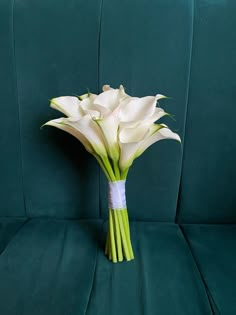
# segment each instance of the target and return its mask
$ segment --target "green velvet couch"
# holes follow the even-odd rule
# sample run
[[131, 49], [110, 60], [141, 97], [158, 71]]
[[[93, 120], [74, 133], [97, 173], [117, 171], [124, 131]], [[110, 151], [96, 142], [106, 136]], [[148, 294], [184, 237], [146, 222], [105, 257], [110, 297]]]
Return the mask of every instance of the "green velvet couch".
[[[175, 315], [236, 314], [236, 111], [236, 0], [230, 0], [50, 0], [0, 0], [0, 107], [1, 111], [0, 164], [0, 315]], [[163, 141], [153, 146], [133, 164], [127, 183], [127, 197], [135, 261], [113, 264], [103, 255], [107, 226], [107, 203], [106, 180], [95, 161], [72, 136], [50, 127], [39, 128], [44, 122], [62, 115], [49, 107], [49, 99], [62, 95], [80, 95], [88, 89], [99, 93], [103, 84], [124, 85], [129, 94], [141, 96], [161, 93], [172, 97], [161, 102], [161, 106], [174, 115], [176, 121], [168, 119], [169, 127], [181, 134], [182, 144], [172, 141]]]

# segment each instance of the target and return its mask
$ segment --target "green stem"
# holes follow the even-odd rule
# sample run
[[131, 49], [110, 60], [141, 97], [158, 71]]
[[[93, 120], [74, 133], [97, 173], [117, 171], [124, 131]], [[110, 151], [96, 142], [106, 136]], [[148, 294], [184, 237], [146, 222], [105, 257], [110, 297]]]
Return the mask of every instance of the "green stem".
[[109, 227], [109, 223], [108, 226], [108, 230], [106, 240], [105, 251], [105, 255], [108, 255], [109, 253], [109, 234], [110, 236]]
[[113, 160], [113, 166], [116, 178], [116, 180], [120, 180], [121, 179], [120, 176], [120, 170], [118, 166], [118, 162]]
[[110, 177], [111, 182], [112, 181], [116, 181], [116, 177], [115, 176], [109, 160], [107, 157], [101, 157], [101, 158], [108, 173]]
[[94, 156], [98, 162], [100, 166], [105, 174], [106, 178], [110, 181], [111, 180], [110, 176], [105, 167], [103, 164], [103, 163], [99, 156], [95, 155]]
[[114, 217], [115, 229], [116, 243], [117, 247], [118, 261], [123, 261], [123, 256], [121, 242], [121, 238], [119, 224], [118, 219], [117, 212], [116, 210], [112, 210], [113, 215]]
[[128, 246], [127, 241], [126, 232], [125, 234], [125, 229], [122, 217], [121, 210], [117, 210], [118, 219], [120, 228], [122, 244], [123, 245], [124, 253], [125, 256], [128, 261], [131, 260], [131, 259]]
[[112, 215], [112, 211], [113, 210], [109, 209], [109, 224], [110, 240], [111, 252], [112, 260], [113, 262], [117, 262], [116, 247], [115, 242], [114, 231], [114, 227]]
[[129, 170], [129, 168], [125, 169], [127, 170], [121, 171], [121, 180], [126, 180], [127, 175]]
[[133, 251], [131, 243], [130, 234], [129, 225], [127, 209], [123, 209], [122, 211], [122, 215], [124, 223], [127, 240], [127, 244], [129, 249], [129, 253], [132, 260], [134, 257]]
[[109, 247], [108, 246], [109, 254], [109, 260], [112, 260], [112, 252], [111, 247], [110, 236], [109, 239], [108, 245]]

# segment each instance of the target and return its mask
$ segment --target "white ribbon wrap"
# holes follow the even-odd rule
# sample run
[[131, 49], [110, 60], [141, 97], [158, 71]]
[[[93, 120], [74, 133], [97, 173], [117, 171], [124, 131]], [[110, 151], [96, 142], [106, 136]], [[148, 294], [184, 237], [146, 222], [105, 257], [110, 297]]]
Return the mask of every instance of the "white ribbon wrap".
[[109, 182], [108, 183], [108, 207], [114, 210], [118, 210], [123, 209], [127, 207], [126, 204], [125, 184], [125, 182], [127, 181], [123, 180], [119, 180], [121, 181]]

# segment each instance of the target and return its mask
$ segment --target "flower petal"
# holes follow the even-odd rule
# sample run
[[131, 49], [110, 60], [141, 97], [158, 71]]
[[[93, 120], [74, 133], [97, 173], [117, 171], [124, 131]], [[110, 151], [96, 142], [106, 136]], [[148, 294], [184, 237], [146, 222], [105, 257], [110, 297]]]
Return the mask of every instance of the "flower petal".
[[161, 94], [157, 94], [156, 97], [157, 102], [159, 99], [164, 99], [169, 97], [166, 96]]
[[120, 155], [119, 166], [123, 172], [131, 166], [133, 162], [137, 155], [138, 150], [142, 143], [149, 136], [159, 128], [163, 128], [159, 125], [155, 125], [149, 121], [139, 121], [135, 122], [127, 123], [122, 123], [120, 127], [119, 138], [120, 151]]
[[140, 124], [136, 124], [136, 126], [121, 128], [119, 135], [120, 142], [125, 143], [138, 142], [144, 139], [145, 137], [149, 132], [149, 130], [150, 124], [146, 123], [142, 123]]
[[148, 117], [152, 116], [154, 113], [156, 105], [156, 101], [155, 97], [149, 96], [141, 98], [134, 97], [125, 99], [121, 102], [120, 106], [121, 110], [120, 111], [120, 120], [123, 122], [142, 120], [146, 119]]
[[105, 140], [106, 142], [106, 146], [108, 154], [111, 159], [115, 161], [118, 161], [119, 157], [119, 152], [118, 135], [119, 119], [117, 111], [118, 111], [118, 107], [114, 112], [102, 119], [95, 120], [102, 132]]
[[70, 126], [77, 130], [85, 137], [92, 147], [95, 153], [101, 156], [107, 156], [106, 148], [105, 147], [103, 135], [99, 127], [96, 123], [91, 117], [90, 115], [86, 115], [80, 119], [76, 121], [69, 121], [71, 120], [65, 118], [64, 121], [65, 124]]
[[[130, 136], [129, 134], [120, 136], [120, 156], [119, 165], [122, 171], [124, 171], [130, 167], [135, 159], [141, 155], [147, 148], [156, 142], [161, 140], [168, 139], [173, 139], [181, 142], [180, 138], [178, 134], [172, 132], [166, 125], [162, 124], [153, 124], [148, 128], [148, 132], [145, 133], [140, 141], [138, 139], [138, 135], [135, 139], [135, 132]], [[132, 128], [135, 130], [138, 128]], [[133, 141], [138, 140], [135, 142]], [[132, 141], [134, 142], [129, 142]]]
[[112, 112], [119, 104], [121, 99], [122, 99], [129, 96], [125, 93], [123, 86], [121, 85], [119, 89], [113, 89], [107, 86], [105, 86], [105, 91], [97, 96], [94, 100], [94, 104], [100, 105], [111, 110]]
[[114, 89], [110, 87], [110, 85], [103, 85], [102, 89], [104, 93], [104, 91], [107, 91], [112, 89]]
[[119, 137], [120, 153], [120, 157], [119, 164], [120, 168], [123, 172], [129, 168], [133, 162], [136, 156], [138, 150], [141, 144], [146, 137], [152, 132], [151, 128], [153, 124], [148, 121], [139, 121], [135, 122], [127, 123], [122, 123], [120, 127]]
[[162, 127], [161, 128], [157, 128], [157, 131], [155, 132], [150, 136], [145, 139], [141, 142], [139, 147], [137, 151], [136, 157], [140, 156], [146, 149], [156, 142], [161, 140], [168, 139], [172, 139], [181, 142], [181, 140], [178, 134], [171, 131], [169, 128], [165, 127], [165, 125], [158, 125]]
[[127, 170], [132, 164], [135, 158], [137, 150], [138, 150], [140, 143], [138, 142], [124, 143], [120, 142], [120, 153], [119, 166], [121, 171], [123, 172]]
[[89, 97], [89, 96], [82, 99], [84, 100], [81, 100], [79, 105], [82, 110], [85, 111], [83, 110], [88, 110], [93, 109], [93, 100], [94, 100], [93, 96]]
[[85, 148], [89, 153], [93, 154], [94, 152], [89, 142], [88, 141], [80, 132], [64, 122], [65, 120], [65, 118], [58, 118], [60, 119], [56, 119], [49, 121], [43, 125], [43, 126], [47, 125], [52, 126], [67, 132], [75, 137], [83, 144]]
[[82, 95], [78, 96], [79, 100], [81, 100], [81, 101], [87, 98], [91, 98], [89, 99], [93, 98], [92, 99], [96, 97], [98, 95], [88, 92], [90, 93], [86, 93]]
[[64, 114], [69, 117], [75, 117], [79, 118], [83, 116], [82, 115], [80, 109], [80, 102], [78, 98], [73, 96], [61, 96], [63, 97], [53, 98], [50, 102], [50, 106], [53, 108], [58, 110]]
[[167, 113], [161, 108], [156, 107], [154, 113], [150, 118], [151, 121], [154, 122], [158, 120], [162, 117], [166, 115], [168, 115], [168, 113]]
[[123, 122], [142, 120], [148, 119], [149, 118], [153, 116], [157, 111], [156, 110], [156, 106], [157, 100], [162, 99], [160, 98], [165, 98], [165, 96], [160, 94], [155, 95], [157, 96], [146, 96], [141, 98], [135, 97], [130, 97], [123, 99], [120, 105], [121, 109], [120, 114], [120, 120]]
[[111, 113], [111, 110], [103, 106], [96, 104], [94, 104], [94, 100], [96, 97], [96, 95], [94, 94], [89, 94], [91, 95], [86, 98], [85, 98], [80, 102], [80, 106], [84, 114], [90, 114], [93, 118], [98, 119], [108, 115]]
[[95, 105], [94, 103], [93, 108], [100, 113], [100, 117], [102, 118], [107, 116], [111, 114], [112, 112], [110, 109], [100, 105], [96, 104]]

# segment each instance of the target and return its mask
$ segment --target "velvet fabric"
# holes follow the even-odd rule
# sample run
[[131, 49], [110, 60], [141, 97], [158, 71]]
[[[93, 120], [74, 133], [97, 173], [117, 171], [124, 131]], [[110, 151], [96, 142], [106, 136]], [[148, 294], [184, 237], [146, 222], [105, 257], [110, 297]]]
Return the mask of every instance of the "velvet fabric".
[[235, 117], [236, 109], [235, 105], [236, 87], [235, 75], [236, 69], [236, 57], [235, 24], [236, 4], [235, 0], [221, 1], [197, 0], [195, 4], [194, 26], [191, 68], [184, 148], [179, 204], [177, 212], [178, 221], [184, 223], [236, 223], [236, 210], [235, 185], [236, 169], [235, 165], [236, 151], [236, 143], [235, 138], [236, 130]]
[[209, 225], [205, 224], [185, 224], [181, 227], [186, 238], [202, 277], [208, 294], [211, 300], [215, 314], [236, 314], [236, 299], [235, 290], [236, 268], [235, 260], [236, 262], [236, 224], [219, 225], [213, 224]]
[[211, 313], [208, 297], [195, 263], [181, 231], [176, 224], [148, 222], [131, 223], [131, 230], [135, 256], [135, 261], [118, 264], [113, 264], [108, 261], [103, 252], [105, 231], [108, 226], [100, 220], [92, 220], [34, 219], [27, 220], [17, 231], [2, 251], [0, 258], [0, 295], [1, 299], [0, 308], [0, 313], [5, 315], [42, 314], [58, 315], [79, 314], [101, 314], [105, 315], [116, 314], [181, 314], [206, 315]]
[[88, 303], [93, 281], [98, 247], [96, 242], [97, 236], [100, 232], [100, 226], [98, 221], [84, 221], [52, 219], [29, 219], [17, 232], [2, 252], [0, 262], [0, 314], [9, 315], [38, 314], [49, 314], [53, 315], [70, 314], [84, 314]]
[[[0, 0], [0, 107], [1, 111], [0, 166], [0, 315], [114, 315], [119, 314], [172, 315], [207, 315], [213, 314], [234, 315], [236, 311], [235, 231], [236, 211], [235, 184], [236, 171], [235, 112], [235, 90], [236, 51], [235, 30], [236, 2], [232, 0], [138, 0], [134, 1], [94, 0]], [[63, 95], [78, 95], [87, 91], [100, 92], [102, 84], [124, 85], [128, 94], [140, 96], [162, 93], [171, 98], [160, 101], [161, 107], [173, 114], [174, 119], [161, 119], [182, 137], [182, 145], [170, 140], [160, 142], [147, 150], [144, 155], [134, 162], [129, 174], [126, 187], [135, 261], [113, 264], [103, 255], [107, 228], [107, 183], [96, 162], [73, 137], [51, 127], [39, 127], [48, 120], [63, 116], [49, 107], [49, 99]]]
[[16, 215], [21, 216], [25, 216], [24, 199], [22, 183], [21, 160], [21, 136], [19, 132], [19, 126], [20, 122], [16, 88], [14, 55], [13, 43], [12, 14], [12, 1], [5, 0], [0, 2], [0, 10], [1, 14], [0, 23], [0, 69], [1, 113], [4, 118], [1, 124], [1, 129], [0, 146], [1, 150], [0, 159], [0, 175], [1, 199], [0, 216], [12, 216]]
[[[102, 251], [98, 251], [98, 258], [93, 290], [92, 290], [87, 314], [91, 315], [98, 314], [111, 314], [115, 315], [122, 314], [126, 315], [133, 314], [141, 315], [142, 314], [184, 314], [212, 314], [211, 308], [208, 297], [199, 273], [187, 244], [179, 227], [175, 224], [167, 223], [145, 222], [135, 222], [131, 223], [132, 243], [134, 248], [135, 260], [131, 262], [125, 262], [121, 264], [107, 264], [107, 260]], [[104, 230], [106, 230], [106, 225], [103, 226]]]
[[1, 218], [0, 221], [0, 253], [2, 253], [8, 245], [8, 244], [22, 226], [26, 223], [28, 219], [24, 218]]
[[[1, 73], [1, 88], [3, 95], [1, 102], [2, 124], [1, 149], [4, 153], [0, 155], [2, 205], [0, 211], [1, 215], [10, 216], [22, 216], [33, 217], [42, 216], [74, 218], [98, 218], [99, 214], [98, 206], [99, 202], [98, 169], [96, 163], [75, 139], [61, 131], [48, 127], [40, 130], [40, 126], [50, 119], [61, 117], [61, 113], [49, 108], [49, 100], [54, 97], [62, 95], [74, 95], [84, 93], [88, 88], [96, 92], [98, 87], [97, 79], [98, 73], [98, 41], [100, 6], [99, 1], [82, 1], [72, 0], [68, 5], [66, 1], [53, 2], [45, 0], [5, 1], [1, 2], [1, 29], [3, 41], [0, 53], [0, 61], [3, 66]], [[89, 11], [89, 20], [87, 16]]]

